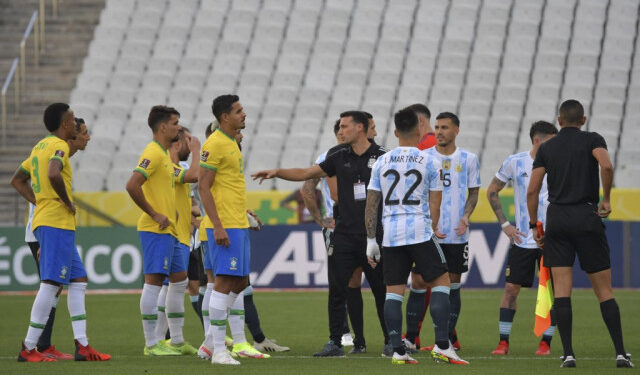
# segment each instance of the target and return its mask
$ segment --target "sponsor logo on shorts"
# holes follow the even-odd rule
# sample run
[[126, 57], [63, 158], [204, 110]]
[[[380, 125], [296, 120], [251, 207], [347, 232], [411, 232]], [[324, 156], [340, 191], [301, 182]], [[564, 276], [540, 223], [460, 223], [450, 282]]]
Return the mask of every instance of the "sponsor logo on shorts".
[[61, 270], [59, 278], [62, 279], [66, 279], [66, 275], [68, 271], [66, 266], [63, 266], [61, 269]]
[[238, 259], [234, 257], [233, 256], [230, 260], [230, 270], [237, 270], [237, 267]]
[[165, 256], [164, 261], [163, 269], [167, 270], [168, 268], [168, 258], [166, 257]]
[[147, 169], [150, 164], [150, 160], [145, 158], [144, 160], [143, 158], [139, 165], [139, 167], [144, 168], [142, 169]]
[[202, 151], [201, 155], [200, 157], [201, 161], [206, 162], [208, 158], [209, 154], [209, 152], [207, 151]]

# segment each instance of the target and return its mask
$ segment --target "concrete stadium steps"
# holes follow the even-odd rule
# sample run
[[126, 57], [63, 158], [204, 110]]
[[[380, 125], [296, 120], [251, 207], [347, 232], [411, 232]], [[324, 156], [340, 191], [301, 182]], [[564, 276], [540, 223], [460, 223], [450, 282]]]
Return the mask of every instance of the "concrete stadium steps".
[[[105, 0], [76, 0], [60, 2], [57, 19], [52, 18], [50, 2], [47, 2], [45, 34], [46, 50], [41, 56], [39, 69], [34, 67], [31, 61], [27, 66], [27, 76], [19, 115], [15, 117], [9, 108], [7, 135], [7, 145], [0, 148], [0, 225], [20, 224], [25, 217], [24, 202], [10, 186], [9, 181], [20, 162], [28, 155], [35, 142], [47, 134], [42, 121], [43, 110], [49, 104], [57, 101], [68, 102], [70, 93], [76, 83], [76, 77], [82, 68], [82, 62], [87, 53], [89, 43], [93, 37], [93, 30], [98, 22], [100, 11], [104, 8]], [[32, 12], [38, 7], [38, 0], [24, 0], [18, 1], [0, 0], [0, 77], [6, 77], [12, 59], [19, 56], [19, 44]]]

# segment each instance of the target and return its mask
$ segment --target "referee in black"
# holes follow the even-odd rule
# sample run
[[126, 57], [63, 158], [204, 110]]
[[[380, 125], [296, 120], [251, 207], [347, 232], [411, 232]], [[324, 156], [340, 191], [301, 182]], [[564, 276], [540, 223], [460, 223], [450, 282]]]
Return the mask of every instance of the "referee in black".
[[[634, 367], [624, 349], [619, 308], [614, 298], [611, 283], [610, 252], [602, 219], [611, 214], [610, 195], [613, 178], [613, 169], [604, 138], [596, 133], [579, 130], [586, 122], [582, 104], [575, 100], [567, 100], [560, 105], [558, 121], [561, 129], [557, 136], [541, 145], [535, 159], [527, 193], [527, 204], [530, 218], [537, 218], [538, 196], [545, 174], [547, 175], [549, 205], [546, 220], [546, 235], [541, 237], [537, 234], [536, 222], [529, 222], [540, 248], [544, 248], [544, 262], [551, 270], [554, 287], [556, 319], [564, 350], [562, 367], [577, 367], [572, 345], [572, 317], [571, 296], [573, 276], [572, 269], [577, 254], [581, 269], [587, 273], [599, 302], [603, 319], [609, 331], [617, 354], [616, 367]], [[603, 198], [599, 204], [599, 176], [603, 184]]]
[[[366, 187], [369, 182], [372, 167], [378, 157], [387, 151], [367, 138], [369, 120], [366, 114], [360, 111], [349, 111], [341, 113], [339, 136], [345, 142], [329, 150], [325, 162], [306, 168], [278, 169], [257, 172], [251, 177], [262, 180], [276, 177], [291, 181], [301, 181], [328, 176], [336, 176], [338, 193], [337, 207], [339, 211], [334, 232], [333, 251], [328, 257], [329, 297], [328, 306], [329, 312], [330, 340], [320, 352], [313, 354], [320, 357], [344, 356], [344, 350], [341, 345], [341, 340], [345, 318], [344, 309], [347, 296], [348, 282], [356, 268], [362, 267], [377, 302], [385, 299], [385, 288], [380, 272], [375, 272], [368, 263], [366, 255], [366, 231], [364, 223], [364, 215], [366, 200]], [[364, 337], [356, 337], [354, 347], [365, 348]], [[385, 337], [385, 347], [388, 339], [386, 326], [382, 317], [380, 321]], [[377, 236], [379, 244], [382, 239], [381, 222]]]

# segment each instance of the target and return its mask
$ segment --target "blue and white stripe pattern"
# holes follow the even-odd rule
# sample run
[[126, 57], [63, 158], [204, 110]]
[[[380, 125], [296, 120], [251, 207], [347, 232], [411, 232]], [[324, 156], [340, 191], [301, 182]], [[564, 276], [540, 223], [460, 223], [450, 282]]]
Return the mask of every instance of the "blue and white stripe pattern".
[[512, 322], [507, 322], [499, 321], [499, 334], [502, 335], [510, 335], [512, 328]]
[[433, 234], [431, 223], [429, 205], [429, 190], [442, 190], [439, 178], [438, 171], [432, 157], [414, 147], [398, 147], [380, 156], [373, 165], [368, 190], [381, 191], [383, 199], [382, 222], [384, 230], [383, 247], [396, 247], [426, 242], [432, 238]]
[[[523, 242], [517, 246], [525, 248], [534, 249], [538, 247], [533, 238], [533, 234], [529, 227], [529, 220], [526, 195], [532, 171], [533, 159], [528, 151], [511, 155], [504, 161], [500, 169], [496, 174], [496, 178], [503, 182], [513, 181], [515, 212], [515, 226], [521, 233], [526, 233], [526, 237], [522, 238]], [[544, 224], [546, 220], [546, 213], [548, 205], [548, 198], [547, 181], [545, 175], [539, 196], [538, 209], [538, 220]]]
[[28, 219], [25, 230], [25, 242], [37, 242], [37, 240], [32, 230], [32, 225], [35, 209], [35, 205], [29, 203], [29, 214]]
[[469, 234], [469, 229], [461, 236], [456, 235], [455, 230], [464, 214], [464, 207], [466, 202], [468, 189], [482, 186], [481, 185], [479, 160], [476, 155], [458, 147], [451, 155], [444, 155], [439, 153], [434, 146], [424, 151], [436, 159], [436, 166], [440, 171], [440, 177], [443, 187], [443, 194], [441, 208], [441, 214], [438, 226], [438, 230], [447, 236], [443, 239], [438, 239], [438, 242], [446, 244], [460, 244], [468, 242]]
[[[321, 178], [321, 191], [324, 205], [325, 209], [325, 218], [333, 218], [333, 209], [334, 201], [332, 200], [328, 184], [325, 178]], [[319, 164], [323, 162], [326, 158], [327, 152], [325, 152], [316, 159], [315, 164]]]

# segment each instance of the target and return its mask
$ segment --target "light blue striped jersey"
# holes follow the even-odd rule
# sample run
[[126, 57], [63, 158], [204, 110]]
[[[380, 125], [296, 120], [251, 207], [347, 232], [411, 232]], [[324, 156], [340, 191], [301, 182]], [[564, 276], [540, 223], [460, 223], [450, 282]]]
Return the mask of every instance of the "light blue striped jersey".
[[429, 207], [429, 190], [442, 190], [436, 165], [433, 158], [417, 148], [413, 147], [398, 147], [379, 157], [373, 165], [368, 190], [381, 191], [383, 199], [382, 222], [384, 231], [383, 246], [388, 247], [396, 247], [420, 243], [429, 241], [433, 235]]
[[[332, 200], [328, 184], [325, 178], [321, 178], [321, 191], [323, 199], [325, 210], [325, 218], [333, 218], [333, 209], [334, 201]], [[325, 152], [316, 158], [315, 164], [319, 164], [323, 162], [326, 158], [327, 152]]]
[[[529, 217], [527, 205], [527, 190], [529, 183], [534, 159], [531, 156], [529, 152], [524, 152], [512, 155], [506, 159], [497, 173], [496, 178], [503, 182], [513, 181], [515, 212], [515, 226], [521, 232], [526, 234], [526, 238], [523, 236], [523, 243], [518, 245], [520, 247], [534, 249], [538, 247], [533, 238], [533, 234], [529, 227]], [[538, 220], [545, 224], [546, 213], [548, 205], [548, 199], [547, 180], [545, 175], [539, 196], [538, 203]]]
[[27, 223], [25, 230], [25, 242], [37, 242], [37, 240], [32, 230], [32, 223], [34, 215], [35, 207], [36, 206], [30, 203], [29, 204], [29, 215]]
[[437, 150], [435, 146], [424, 151], [436, 159], [436, 166], [440, 171], [440, 177], [443, 187], [443, 192], [439, 223], [438, 224], [438, 230], [447, 236], [443, 239], [439, 239], [438, 242], [446, 244], [459, 244], [468, 242], [469, 234], [469, 229], [462, 236], [458, 236], [455, 231], [464, 213], [464, 208], [466, 201], [469, 188], [481, 187], [480, 170], [479, 160], [476, 155], [458, 147], [451, 155], [446, 155], [440, 154]]

